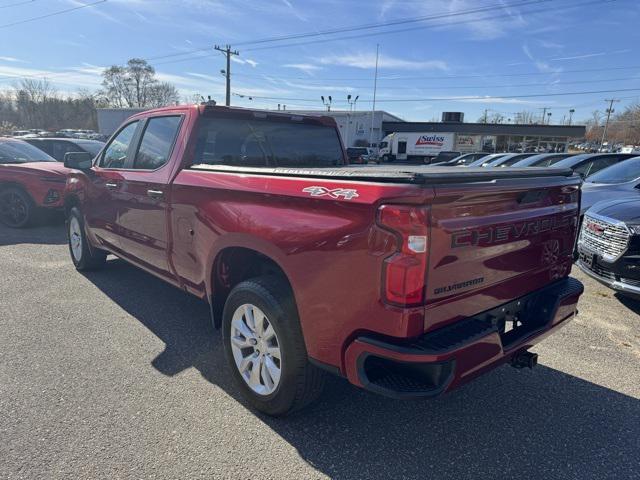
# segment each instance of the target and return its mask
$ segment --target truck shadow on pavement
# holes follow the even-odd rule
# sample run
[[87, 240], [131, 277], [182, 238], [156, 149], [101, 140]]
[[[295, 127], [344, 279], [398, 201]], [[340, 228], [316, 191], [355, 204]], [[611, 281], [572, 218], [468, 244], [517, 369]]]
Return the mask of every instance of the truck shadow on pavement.
[[[288, 418], [275, 419], [259, 414], [255, 415], [296, 449], [303, 459], [320, 472], [333, 478], [599, 478], [630, 478], [637, 475], [640, 467], [640, 402], [633, 398], [540, 364], [534, 371], [520, 371], [503, 367], [444, 397], [421, 401], [396, 401], [370, 394], [351, 386], [343, 379], [330, 377], [320, 401]], [[117, 259], [109, 262], [106, 271], [85, 274], [91, 282], [166, 344], [165, 350], [151, 362], [162, 373], [171, 377], [188, 368], [196, 368], [206, 380], [222, 388], [242, 404], [246, 405], [233, 385], [224, 360], [220, 335], [209, 323], [207, 304]]]

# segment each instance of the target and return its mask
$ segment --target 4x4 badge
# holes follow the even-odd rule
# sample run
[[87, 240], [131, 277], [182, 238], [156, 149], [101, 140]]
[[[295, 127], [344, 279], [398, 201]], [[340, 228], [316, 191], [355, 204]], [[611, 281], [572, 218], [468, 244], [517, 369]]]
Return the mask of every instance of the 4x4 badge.
[[325, 187], [319, 186], [311, 186], [303, 189], [302, 192], [310, 193], [312, 197], [327, 196], [337, 199], [342, 197], [347, 200], [359, 197], [357, 190], [353, 189], [342, 189], [344, 188], [329, 189]]

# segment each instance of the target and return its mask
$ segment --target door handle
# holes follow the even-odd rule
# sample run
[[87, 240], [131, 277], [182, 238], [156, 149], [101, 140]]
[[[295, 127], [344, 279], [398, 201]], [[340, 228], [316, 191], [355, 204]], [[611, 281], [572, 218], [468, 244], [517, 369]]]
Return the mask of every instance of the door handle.
[[105, 182], [105, 187], [109, 189], [117, 189], [119, 184], [111, 182], [107, 182], [106, 184]]
[[147, 196], [152, 197], [150, 198], [158, 199], [163, 197], [163, 191], [159, 190], [149, 189], [147, 191]]

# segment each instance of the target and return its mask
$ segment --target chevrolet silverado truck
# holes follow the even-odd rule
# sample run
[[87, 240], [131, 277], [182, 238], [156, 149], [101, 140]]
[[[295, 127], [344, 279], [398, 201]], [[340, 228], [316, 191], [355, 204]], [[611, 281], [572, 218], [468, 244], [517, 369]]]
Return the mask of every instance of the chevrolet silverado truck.
[[9, 138], [0, 138], [0, 223], [13, 228], [23, 228], [32, 224], [38, 213], [56, 210], [62, 211], [63, 205], [63, 193], [65, 186], [68, 169], [44, 152], [21, 140]]
[[584, 286], [570, 276], [580, 200], [580, 179], [567, 169], [497, 169], [414, 166], [349, 166], [336, 125], [332, 118], [204, 105], [155, 109], [132, 116], [112, 137], [95, 160], [77, 153], [65, 163], [72, 169], [65, 190], [70, 259], [80, 271], [104, 266], [107, 254], [113, 254], [208, 302], [214, 326], [221, 327], [226, 358], [239, 389], [254, 407], [271, 415], [282, 415], [306, 405], [318, 395], [327, 371], [347, 378], [353, 385], [395, 398], [428, 397], [452, 390], [500, 364], [534, 366], [537, 356], [527, 350], [573, 317]]

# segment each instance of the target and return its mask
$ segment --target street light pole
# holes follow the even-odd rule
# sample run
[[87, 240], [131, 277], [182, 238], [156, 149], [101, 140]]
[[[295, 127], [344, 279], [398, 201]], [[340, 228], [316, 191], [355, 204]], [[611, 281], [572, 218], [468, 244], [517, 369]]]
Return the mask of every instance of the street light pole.
[[371, 147], [372, 145], [374, 121], [375, 108], [377, 87], [378, 64], [379, 60], [379, 43], [376, 46], [376, 56], [375, 67], [374, 82], [373, 99], [371, 115], [371, 126], [370, 131], [369, 146]]
[[328, 96], [326, 100], [324, 96], [321, 96], [321, 98], [323, 105], [327, 107], [327, 112], [331, 111], [332, 96]]
[[345, 138], [345, 143], [346, 147], [349, 147], [349, 144], [348, 140], [350, 136], [351, 112], [355, 110], [355, 106], [359, 96], [356, 96], [352, 101], [352, 95], [348, 93], [347, 100], [349, 105], [349, 109], [347, 113], [347, 122]]
[[569, 126], [573, 125], [572, 124], [572, 117], [575, 111], [575, 109], [570, 109], [569, 112]]

